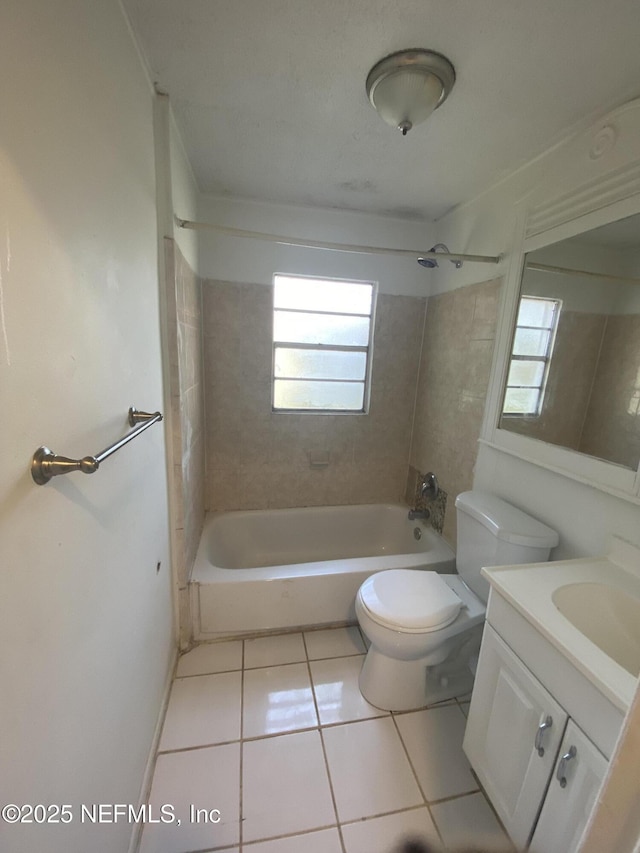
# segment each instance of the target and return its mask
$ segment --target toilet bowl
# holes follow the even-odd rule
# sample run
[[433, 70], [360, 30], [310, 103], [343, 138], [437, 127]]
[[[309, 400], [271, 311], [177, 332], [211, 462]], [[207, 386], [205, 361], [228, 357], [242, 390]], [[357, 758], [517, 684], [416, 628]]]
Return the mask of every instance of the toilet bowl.
[[380, 572], [366, 579], [357, 593], [355, 607], [358, 621], [370, 644], [360, 675], [360, 690], [365, 699], [378, 708], [394, 711], [410, 710], [467, 693], [471, 690], [485, 617], [489, 586], [480, 573], [483, 566], [547, 561], [552, 547], [558, 544], [558, 534], [527, 514], [494, 496], [472, 491], [459, 495], [456, 501], [458, 516], [458, 574], [447, 575], [420, 569], [393, 569]]
[[[356, 598], [356, 613], [360, 626], [371, 643], [359, 679], [361, 693], [368, 702], [381, 709], [398, 711], [411, 709], [469, 692], [473, 683], [473, 674], [468, 665], [470, 654], [464, 653], [470, 643], [478, 647], [485, 616], [485, 604], [455, 575], [441, 575], [433, 571], [410, 570], [387, 570], [372, 576], [361, 586]], [[449, 610], [441, 605], [425, 607], [419, 616], [419, 604], [430, 592], [439, 601], [452, 601]]]

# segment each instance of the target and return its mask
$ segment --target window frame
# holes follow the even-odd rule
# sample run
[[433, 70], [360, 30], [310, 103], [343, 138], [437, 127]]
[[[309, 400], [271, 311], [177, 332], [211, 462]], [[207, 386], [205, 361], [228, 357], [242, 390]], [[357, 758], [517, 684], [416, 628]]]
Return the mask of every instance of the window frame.
[[[541, 301], [554, 304], [552, 326], [538, 326], [522, 325], [517, 322], [517, 315], [512, 339], [511, 352], [509, 360], [503, 398], [501, 417], [506, 418], [538, 418], [542, 413], [551, 363], [562, 306], [562, 300], [554, 298], [532, 295], [522, 294], [518, 302], [518, 316], [522, 299]], [[517, 355], [513, 353], [517, 332], [521, 329], [526, 329], [550, 332], [545, 353], [541, 355]], [[509, 376], [513, 363], [518, 361], [544, 363], [544, 368], [540, 385], [522, 386], [509, 384]], [[523, 412], [505, 412], [504, 408], [508, 391], [513, 388], [537, 389], [538, 393], [536, 401], [535, 411]]]
[[[378, 290], [377, 281], [351, 279], [323, 276], [315, 276], [292, 273], [275, 273], [273, 277], [272, 322], [271, 409], [274, 414], [358, 415], [368, 414], [370, 404], [374, 332]], [[370, 313], [366, 314], [352, 312], [306, 309], [276, 308], [275, 301], [276, 282], [278, 278], [306, 280], [317, 282], [328, 282], [345, 284], [368, 285], [371, 289], [371, 306]], [[369, 323], [368, 336], [366, 345], [352, 345], [294, 342], [275, 340], [275, 311], [284, 311], [288, 313], [315, 314], [327, 316], [359, 317], [368, 319]], [[278, 347], [321, 352], [365, 352], [365, 371], [363, 379], [353, 380], [300, 377], [276, 377], [276, 351]], [[363, 407], [356, 409], [333, 408], [293, 408], [277, 407], [275, 401], [276, 380], [293, 381], [299, 379], [306, 381], [331, 382], [363, 385]]]

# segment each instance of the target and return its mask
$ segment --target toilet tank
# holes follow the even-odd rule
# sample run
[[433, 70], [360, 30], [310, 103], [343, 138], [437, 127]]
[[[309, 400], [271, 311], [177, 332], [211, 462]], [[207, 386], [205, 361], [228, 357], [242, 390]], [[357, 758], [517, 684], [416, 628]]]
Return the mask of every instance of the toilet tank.
[[548, 561], [550, 550], [559, 543], [558, 533], [531, 516], [496, 496], [477, 491], [470, 491], [459, 494], [455, 503], [457, 514], [457, 543], [456, 564], [458, 572], [466, 584], [486, 603], [489, 593], [489, 583], [479, 574], [483, 566], [507, 565]]

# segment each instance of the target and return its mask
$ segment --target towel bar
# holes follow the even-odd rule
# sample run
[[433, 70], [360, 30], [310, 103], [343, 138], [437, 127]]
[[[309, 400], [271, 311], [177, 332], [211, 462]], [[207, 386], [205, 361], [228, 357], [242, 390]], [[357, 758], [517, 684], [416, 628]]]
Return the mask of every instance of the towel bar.
[[139, 411], [133, 406], [129, 408], [128, 417], [129, 424], [136, 428], [113, 444], [93, 456], [87, 456], [81, 459], [73, 459], [58, 455], [45, 446], [38, 448], [33, 455], [31, 463], [31, 474], [35, 484], [44, 485], [53, 477], [79, 470], [84, 473], [89, 474], [94, 473], [103, 461], [156, 422], [161, 421], [163, 417], [160, 412], [150, 413]]

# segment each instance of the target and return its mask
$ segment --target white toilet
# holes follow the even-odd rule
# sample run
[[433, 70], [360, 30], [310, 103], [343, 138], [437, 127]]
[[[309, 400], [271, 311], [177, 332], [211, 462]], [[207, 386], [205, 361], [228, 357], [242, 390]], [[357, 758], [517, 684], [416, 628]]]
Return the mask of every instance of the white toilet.
[[490, 584], [480, 575], [481, 567], [548, 561], [550, 550], [560, 541], [557, 532], [499, 498], [482, 492], [470, 491], [459, 495], [455, 502], [457, 513], [457, 574], [450, 575], [419, 569], [394, 569], [373, 574], [361, 586], [356, 597], [356, 612], [359, 624], [371, 643], [360, 676], [360, 690], [365, 699], [378, 708], [395, 711], [408, 710], [464, 694], [471, 690], [485, 616]]

